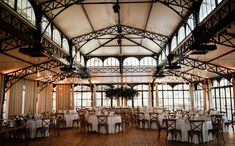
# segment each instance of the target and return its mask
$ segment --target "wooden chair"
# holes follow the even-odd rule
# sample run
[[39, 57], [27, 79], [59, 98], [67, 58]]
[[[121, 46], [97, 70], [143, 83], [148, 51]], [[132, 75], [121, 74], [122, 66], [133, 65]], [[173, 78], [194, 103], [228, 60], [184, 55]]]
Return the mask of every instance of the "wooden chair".
[[89, 131], [92, 132], [93, 131], [92, 126], [92, 124], [87, 121], [85, 117], [85, 113], [81, 113], [83, 114], [80, 114], [80, 132], [85, 132], [87, 127], [89, 133]]
[[73, 120], [72, 125], [73, 128], [75, 123], [77, 126], [78, 127], [79, 127], [80, 121], [80, 116], [79, 118], [80, 113], [78, 113], [78, 118]]
[[[158, 132], [158, 138], [159, 140], [160, 136], [162, 130], [167, 131], [167, 127], [166, 124], [162, 124], [161, 126], [159, 119], [157, 120], [157, 124], [158, 130], [157, 128]], [[167, 119], [162, 119], [165, 120]], [[161, 122], [164, 123], [166, 122]]]
[[188, 132], [188, 142], [191, 142], [192, 143], [193, 136], [196, 135], [198, 139], [199, 143], [203, 143], [204, 146], [203, 133], [203, 122], [204, 124], [205, 120], [195, 120], [191, 119], [189, 120], [190, 124], [190, 130]]
[[211, 115], [212, 129], [210, 129], [208, 130], [208, 134], [212, 134], [214, 137], [215, 135], [218, 141], [219, 144], [220, 142], [220, 137], [222, 138], [224, 143], [225, 143], [223, 132], [223, 121], [224, 121], [222, 117], [224, 116], [221, 115]]
[[121, 114], [121, 122], [115, 123], [115, 134], [116, 132], [117, 126], [119, 131], [120, 132], [121, 127], [122, 129], [122, 133], [125, 129], [126, 132], [130, 127], [130, 116], [127, 112], [126, 114]]
[[141, 124], [144, 129], [146, 125], [146, 123], [149, 129], [149, 122], [146, 118], [145, 120], [145, 114], [143, 113], [138, 113], [137, 116], [137, 122], [139, 127], [141, 127]]
[[225, 127], [228, 128], [229, 128], [230, 124], [233, 130], [233, 134], [234, 132], [235, 118], [235, 113], [233, 113], [232, 116], [231, 120], [229, 120], [226, 122], [225, 123]]
[[166, 138], [166, 142], [167, 140], [169, 132], [170, 133], [172, 137], [172, 141], [174, 138], [176, 140], [178, 134], [180, 134], [180, 138], [182, 139], [182, 134], [181, 130], [176, 128], [176, 119], [166, 119], [166, 124], [167, 128], [166, 133], [167, 131]]
[[[42, 133], [41, 134], [41, 137], [46, 137], [46, 133], [47, 131], [50, 132], [50, 118], [42, 118], [42, 123], [41, 127], [37, 128], [36, 133], [36, 137], [38, 137], [38, 132]], [[50, 136], [50, 133], [49, 134]]]
[[106, 134], [108, 134], [108, 125], [109, 127], [107, 120], [108, 116], [107, 118], [107, 115], [99, 115], [97, 116], [98, 120], [98, 132], [100, 133], [101, 126], [102, 127], [104, 127], [106, 131]]
[[60, 134], [60, 128], [57, 121], [57, 117], [55, 116], [51, 116], [50, 119], [50, 133], [54, 132], [56, 136], [59, 136]]
[[158, 120], [158, 113], [149, 113], [150, 117], [150, 129], [152, 125], [152, 123], [153, 123], [157, 124]]

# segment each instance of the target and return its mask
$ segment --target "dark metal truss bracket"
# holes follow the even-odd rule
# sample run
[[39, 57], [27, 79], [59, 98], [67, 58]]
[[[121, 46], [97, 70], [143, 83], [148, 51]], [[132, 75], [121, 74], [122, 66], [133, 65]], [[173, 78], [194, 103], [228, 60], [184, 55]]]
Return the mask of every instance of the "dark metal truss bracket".
[[24, 42], [14, 37], [11, 37], [6, 39], [0, 40], [0, 46], [1, 48], [0, 53], [2, 53], [15, 49], [25, 46], [26, 46], [28, 45]]
[[181, 77], [186, 80], [190, 82], [201, 81], [205, 80], [206, 79], [199, 76], [185, 72], [182, 72], [177, 70], [175, 71], [171, 71], [169, 72], [179, 77]]
[[[125, 33], [138, 35], [151, 40], [155, 40], [164, 44], [160, 44], [158, 45], [163, 45], [167, 43], [168, 41], [168, 37], [161, 34], [151, 32], [142, 30], [140, 29], [134, 28], [129, 26], [121, 25], [122, 32], [126, 32]], [[116, 26], [113, 26], [99, 30], [83, 35], [75, 37], [72, 40], [74, 44], [78, 44], [83, 42], [90, 41], [90, 40], [98, 38], [98, 37], [110, 34], [114, 34], [117, 35], [118, 27], [118, 25], [114, 25]]]
[[219, 34], [215, 37], [211, 39], [211, 42], [222, 45], [229, 47], [233, 47], [235, 50], [235, 43], [234, 45], [235, 39], [235, 35], [226, 33], [221, 33], [223, 34]]
[[196, 60], [194, 59], [189, 58], [185, 58], [179, 62], [180, 64], [192, 67], [193, 68], [195, 68], [203, 70], [207, 70], [209, 72], [215, 73], [219, 75], [224, 75], [233, 74], [235, 71], [235, 70], [224, 67], [210, 63]]
[[27, 67], [23, 69], [5, 74], [8, 78], [8, 89], [7, 87], [6, 91], [17, 82], [21, 79], [29, 75], [36, 74], [39, 72], [45, 71], [54, 68], [61, 66], [61, 63], [60, 63], [56, 61], [47, 61], [49, 62], [44, 62], [40, 64], [37, 64], [33, 66]]
[[[45, 13], [51, 12], [54, 10], [69, 7], [75, 4], [89, 5], [92, 4], [112, 4], [112, 5], [116, 3], [115, 1], [111, 2], [104, 1], [94, 2], [88, 2], [81, 0], [62, 0], [58, 1], [50, 1], [42, 3], [41, 4], [43, 9], [41, 10]], [[192, 1], [190, 0], [157, 0], [154, 2], [158, 2], [168, 7], [174, 8], [174, 7], [178, 7], [178, 9], [176, 8], [175, 9], [178, 13], [182, 13], [183, 11], [188, 10], [192, 8]], [[139, 3], [152, 3], [152, 1], [146, 1], [142, 0], [144, 1], [119, 1], [119, 4], [130, 3], [128, 4], [134, 3], [132, 4]]]

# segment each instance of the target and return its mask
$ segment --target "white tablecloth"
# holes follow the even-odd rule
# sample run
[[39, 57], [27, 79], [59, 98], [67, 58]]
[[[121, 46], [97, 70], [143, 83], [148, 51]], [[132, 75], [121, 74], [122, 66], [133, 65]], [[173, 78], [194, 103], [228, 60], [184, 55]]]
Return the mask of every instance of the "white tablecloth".
[[[179, 133], [177, 139], [179, 141], [185, 142], [188, 142], [188, 130], [190, 130], [190, 124], [188, 120], [187, 122], [184, 120], [177, 120], [176, 124], [176, 128], [181, 130], [182, 134], [182, 141], [180, 138]], [[205, 121], [203, 124], [203, 140], [204, 142], [208, 142], [213, 140], [212, 134], [208, 135], [208, 130], [213, 128], [212, 127], [211, 121]], [[200, 143], [199, 142], [197, 136], [194, 136], [192, 142], [196, 144]], [[171, 140], [171, 136], [169, 133], [168, 139]]]
[[66, 121], [66, 128], [68, 128], [73, 126], [72, 123], [73, 125], [73, 120], [78, 118], [79, 117], [77, 113], [73, 113], [75, 114], [64, 114], [64, 118]]
[[[41, 137], [41, 132], [38, 132], [38, 134], [36, 133], [37, 129], [38, 128], [42, 126], [42, 119], [31, 119], [27, 120], [27, 125], [29, 129], [29, 138], [36, 138], [36, 136], [37, 134], [37, 137]], [[45, 136], [48, 137], [49, 137], [49, 131], [46, 131]]]
[[[109, 126], [108, 127], [108, 133], [115, 133], [115, 124], [119, 122], [121, 122], [121, 116], [108, 116], [107, 121]], [[88, 122], [92, 124], [92, 130], [98, 132], [98, 120], [96, 116], [95, 115], [91, 115], [88, 119]], [[106, 132], [104, 127], [103, 126], [100, 130], [100, 133], [104, 133]]]

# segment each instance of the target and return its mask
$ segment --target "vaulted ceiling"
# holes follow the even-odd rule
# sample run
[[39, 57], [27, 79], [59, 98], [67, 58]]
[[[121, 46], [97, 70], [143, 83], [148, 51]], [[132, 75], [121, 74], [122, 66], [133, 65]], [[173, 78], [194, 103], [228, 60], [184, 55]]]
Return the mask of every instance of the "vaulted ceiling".
[[[81, 0], [28, 0], [38, 8], [40, 12], [68, 38], [87, 59], [94, 57], [104, 58], [111, 57], [115, 57], [121, 59], [131, 56], [139, 58], [146, 56], [150, 56], [158, 60], [159, 55], [168, 47], [172, 38], [182, 25], [197, 8], [196, 4], [203, 1], [177, 0]], [[168, 71], [169, 76], [162, 78], [154, 78], [152, 74], [157, 72], [157, 67], [147, 68], [142, 67], [136, 68], [135, 67], [125, 68], [122, 74], [118, 68], [88, 69], [91, 75], [91, 81], [94, 83], [117, 83], [124, 82], [131, 83], [170, 82], [179, 82], [199, 80], [203, 80], [203, 78], [214, 78], [220, 76], [231, 76], [235, 70], [235, 49], [234, 47], [235, 41], [234, 0], [223, 0], [206, 19], [199, 24], [199, 26], [207, 27], [209, 37], [206, 41], [207, 44], [215, 44], [217, 49], [204, 54], [195, 55], [190, 53], [190, 46], [195, 41], [192, 32], [185, 38], [171, 54], [174, 54], [173, 58], [177, 63], [181, 65], [181, 69]], [[41, 80], [49, 75], [55, 76], [64, 73], [59, 70], [63, 64], [59, 59], [52, 56], [48, 57], [31, 57], [25, 54], [19, 53], [19, 48], [28, 46], [26, 40], [22, 39], [16, 32], [12, 32], [1, 24], [0, 31], [1, 50], [0, 57], [0, 73], [11, 75], [17, 74], [30, 79]], [[166, 59], [158, 64], [160, 70], [170, 62]], [[23, 71], [31, 69], [32, 73], [23, 74]], [[10, 10], [6, 7], [2, 1], [0, 6]], [[45, 44], [49, 44], [50, 40], [45, 39]], [[17, 21], [24, 23], [21, 18]], [[16, 15], [12, 11], [10, 15]], [[39, 69], [40, 76], [37, 75]], [[2, 18], [1, 22], [5, 21]]]

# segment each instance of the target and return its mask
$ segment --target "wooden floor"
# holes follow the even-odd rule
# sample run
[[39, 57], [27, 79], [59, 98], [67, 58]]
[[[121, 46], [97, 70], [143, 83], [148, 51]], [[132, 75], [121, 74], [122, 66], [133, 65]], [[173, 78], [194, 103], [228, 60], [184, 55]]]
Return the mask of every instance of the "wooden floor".
[[[107, 134], [87, 133], [80, 133], [77, 128], [73, 128], [69, 129], [65, 129], [61, 130], [60, 136], [55, 136], [52, 132], [52, 134], [49, 138], [35, 139], [28, 140], [28, 146], [161, 146], [166, 145], [165, 140], [165, 134], [163, 131], [160, 139], [157, 139], [157, 134], [156, 130], [147, 130], [143, 129], [135, 128], [130, 129], [129, 131], [124, 133], [113, 134], [105, 135]], [[225, 139], [226, 143], [224, 144], [219, 144], [217, 140], [207, 143], [205, 143], [205, 146], [221, 146], [219, 145], [228, 146], [234, 146], [235, 144], [235, 135], [230, 129], [230, 132], [225, 133]], [[26, 145], [24, 142], [20, 141], [9, 141], [7, 140], [5, 144], [7, 146], [22, 146]], [[192, 144], [185, 143], [170, 141], [168, 141], [167, 145], [170, 146], [191, 146]], [[196, 144], [193, 144], [194, 145], [196, 146]]]

